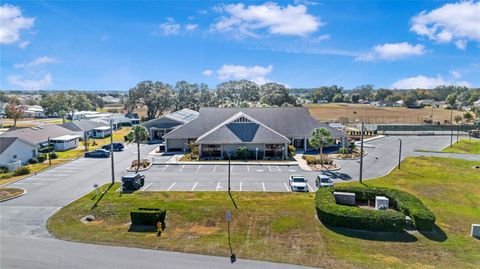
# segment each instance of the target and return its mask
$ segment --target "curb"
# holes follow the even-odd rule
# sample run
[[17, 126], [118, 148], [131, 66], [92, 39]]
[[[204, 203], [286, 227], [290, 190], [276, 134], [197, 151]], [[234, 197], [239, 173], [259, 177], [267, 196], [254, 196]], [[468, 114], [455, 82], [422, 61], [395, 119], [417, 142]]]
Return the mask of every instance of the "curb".
[[[229, 163], [232, 165], [249, 165], [270, 166], [297, 166], [298, 164], [297, 162], [283, 163], [259, 163], [247, 162], [243, 163], [243, 162], [240, 163], [234, 162]], [[211, 163], [193, 162], [174, 162], [172, 163], [164, 162], [162, 163], [153, 163], [153, 165], [228, 165], [228, 162]]]
[[[358, 160], [362, 157], [357, 157], [355, 158], [330, 158], [333, 160]], [[368, 155], [368, 153], [366, 150], [363, 156], [364, 157]]]
[[[150, 165], [145, 168], [139, 169], [138, 172], [146, 171], [148, 170], [154, 165], [152, 161], [150, 164]], [[126, 171], [129, 172], [135, 172], [136, 170], [137, 169], [133, 169], [127, 168]]]
[[16, 188], [19, 189], [23, 190], [23, 192], [15, 196], [10, 197], [2, 200], [0, 200], [0, 203], [8, 201], [22, 196], [27, 192], [26, 189], [20, 188]]

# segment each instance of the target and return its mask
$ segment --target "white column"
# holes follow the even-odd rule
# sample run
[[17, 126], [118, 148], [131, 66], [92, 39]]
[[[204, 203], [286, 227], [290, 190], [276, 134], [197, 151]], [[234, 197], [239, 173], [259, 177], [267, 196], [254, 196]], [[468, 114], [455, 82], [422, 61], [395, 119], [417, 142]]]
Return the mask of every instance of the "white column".
[[307, 138], [304, 138], [304, 151], [308, 150], [307, 149]]
[[202, 158], [202, 144], [198, 144], [198, 149], [199, 159]]

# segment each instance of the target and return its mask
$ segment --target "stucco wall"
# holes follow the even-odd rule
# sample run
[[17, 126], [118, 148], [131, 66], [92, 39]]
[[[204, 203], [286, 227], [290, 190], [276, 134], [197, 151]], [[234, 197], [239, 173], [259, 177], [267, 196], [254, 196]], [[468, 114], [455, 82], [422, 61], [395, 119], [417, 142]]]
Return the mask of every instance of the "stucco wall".
[[[21, 160], [22, 164], [27, 164], [29, 160], [37, 155], [37, 152], [35, 147], [31, 145], [20, 140], [17, 140], [1, 154], [0, 155], [0, 165], [4, 165], [10, 162], [14, 161]], [[13, 159], [14, 155], [18, 155], [16, 159]], [[35, 150], [35, 153], [32, 151]]]
[[186, 139], [166, 139], [167, 152], [173, 149], [179, 149], [183, 150], [186, 144]]

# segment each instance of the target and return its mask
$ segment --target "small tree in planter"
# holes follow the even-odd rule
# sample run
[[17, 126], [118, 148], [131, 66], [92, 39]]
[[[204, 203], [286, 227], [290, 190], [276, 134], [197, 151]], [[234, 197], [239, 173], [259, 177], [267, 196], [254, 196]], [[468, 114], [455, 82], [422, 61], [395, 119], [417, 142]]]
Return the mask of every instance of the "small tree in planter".
[[239, 147], [236, 151], [236, 155], [238, 159], [246, 159], [248, 155], [248, 149], [245, 147]]
[[132, 128], [131, 132], [127, 135], [125, 137], [129, 142], [133, 142], [137, 143], [137, 163], [136, 172], [137, 174], [140, 167], [140, 143], [147, 140], [149, 136], [148, 131], [145, 127], [140, 125], [137, 125]]
[[331, 131], [327, 129], [322, 127], [323, 128], [318, 128], [314, 130], [310, 139], [309, 142], [311, 146], [319, 150], [320, 156], [320, 161], [323, 165], [323, 148], [325, 145], [332, 144], [333, 140]]

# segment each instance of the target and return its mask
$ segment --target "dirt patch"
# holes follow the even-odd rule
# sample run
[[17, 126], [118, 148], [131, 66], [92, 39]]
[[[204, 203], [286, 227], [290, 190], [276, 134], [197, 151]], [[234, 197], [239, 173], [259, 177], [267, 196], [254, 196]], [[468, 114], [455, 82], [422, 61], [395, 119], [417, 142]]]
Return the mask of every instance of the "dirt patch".
[[329, 165], [324, 165], [316, 164], [314, 165], [309, 165], [312, 170], [315, 171], [332, 171], [340, 169], [340, 166], [336, 165], [337, 164]]
[[210, 227], [198, 225], [194, 225], [188, 229], [189, 232], [198, 234], [203, 235], [210, 235], [215, 233], [220, 229], [217, 227]]

